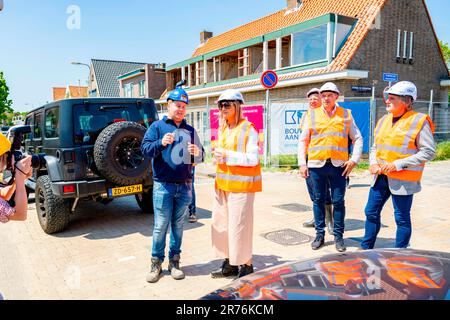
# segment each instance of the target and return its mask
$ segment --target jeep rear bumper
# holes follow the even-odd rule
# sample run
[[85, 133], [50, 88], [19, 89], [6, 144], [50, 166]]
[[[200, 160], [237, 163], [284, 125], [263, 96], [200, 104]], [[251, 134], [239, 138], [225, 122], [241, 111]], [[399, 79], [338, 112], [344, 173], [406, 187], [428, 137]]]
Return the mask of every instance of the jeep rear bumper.
[[[105, 179], [100, 179], [102, 180], [84, 181], [55, 182], [52, 183], [52, 190], [54, 194], [63, 198], [81, 198], [91, 196], [93, 195], [106, 194], [108, 188], [107, 183]], [[74, 186], [75, 192], [65, 192], [64, 188], [69, 186]]]
[[[52, 191], [54, 195], [64, 198], [82, 198], [92, 196], [96, 196], [101, 195], [106, 198], [108, 197], [107, 194], [109, 188], [119, 187], [108, 182], [104, 179], [100, 179], [98, 180], [93, 180], [89, 181], [85, 180], [54, 182], [52, 182]], [[28, 188], [35, 190], [36, 186], [36, 182], [29, 179], [25, 183]], [[144, 191], [153, 185], [151, 180], [143, 182]], [[70, 187], [75, 191], [71, 192], [67, 191], [67, 187]]]

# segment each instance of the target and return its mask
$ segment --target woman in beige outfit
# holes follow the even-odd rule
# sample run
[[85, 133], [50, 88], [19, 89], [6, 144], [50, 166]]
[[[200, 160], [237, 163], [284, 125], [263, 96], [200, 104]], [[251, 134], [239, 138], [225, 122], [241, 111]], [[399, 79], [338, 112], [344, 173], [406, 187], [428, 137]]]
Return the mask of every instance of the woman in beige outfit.
[[241, 277], [253, 272], [252, 257], [253, 217], [255, 193], [262, 190], [261, 173], [258, 150], [258, 133], [254, 125], [242, 117], [241, 106], [244, 102], [242, 95], [239, 91], [231, 89], [223, 92], [218, 101], [218, 105], [220, 112], [220, 122], [218, 147], [213, 150], [213, 160], [217, 166], [213, 207], [212, 242], [214, 252], [217, 257], [225, 259], [220, 268], [210, 273], [213, 278], [219, 278], [233, 276]]

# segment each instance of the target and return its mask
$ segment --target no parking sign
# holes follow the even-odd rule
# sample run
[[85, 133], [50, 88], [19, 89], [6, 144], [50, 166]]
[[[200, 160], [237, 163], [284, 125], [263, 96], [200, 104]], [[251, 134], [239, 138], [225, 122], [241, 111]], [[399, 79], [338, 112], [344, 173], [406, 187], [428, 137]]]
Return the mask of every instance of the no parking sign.
[[266, 70], [262, 75], [260, 80], [263, 87], [267, 89], [271, 89], [275, 87], [276, 86], [278, 82], [278, 78], [277, 74], [273, 71], [271, 70]]

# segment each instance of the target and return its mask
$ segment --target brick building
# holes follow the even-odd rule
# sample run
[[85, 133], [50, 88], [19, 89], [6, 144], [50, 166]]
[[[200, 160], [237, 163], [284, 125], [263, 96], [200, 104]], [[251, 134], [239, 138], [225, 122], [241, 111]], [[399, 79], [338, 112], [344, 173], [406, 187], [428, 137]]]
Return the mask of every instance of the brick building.
[[166, 79], [165, 64], [146, 64], [141, 68], [136, 69], [117, 77], [119, 83], [120, 93], [120, 97], [137, 98], [135, 97], [152, 98], [154, 99], [159, 98], [166, 88]]
[[136, 62], [120, 61], [92, 59], [90, 67], [89, 94], [90, 97], [130, 97], [157, 98], [161, 96], [165, 90], [166, 85], [165, 64], [151, 64]]
[[[320, 85], [327, 81], [334, 81], [342, 91], [341, 101], [352, 97], [371, 96], [371, 87], [375, 87], [375, 97], [381, 97], [383, 89], [389, 84], [382, 79], [384, 73], [397, 73], [400, 80], [409, 80], [418, 84], [419, 100], [429, 100], [431, 89], [434, 93], [433, 101], [448, 101], [449, 71], [446, 65], [424, 0], [287, 0], [287, 8], [214, 37], [211, 32], [201, 32], [201, 43], [190, 58], [167, 67], [167, 89], [171, 91], [178, 80], [186, 79], [191, 102], [188, 116], [196, 118], [202, 113], [206, 117], [205, 107], [214, 106], [214, 102], [222, 91], [229, 88], [237, 88], [243, 92], [247, 101], [264, 101], [265, 91], [259, 80], [263, 71], [270, 69], [276, 70], [279, 76], [279, 85], [270, 92], [271, 99], [302, 99], [311, 87]], [[159, 102], [164, 103], [164, 94]], [[200, 128], [204, 123], [200, 123], [195, 127]]]

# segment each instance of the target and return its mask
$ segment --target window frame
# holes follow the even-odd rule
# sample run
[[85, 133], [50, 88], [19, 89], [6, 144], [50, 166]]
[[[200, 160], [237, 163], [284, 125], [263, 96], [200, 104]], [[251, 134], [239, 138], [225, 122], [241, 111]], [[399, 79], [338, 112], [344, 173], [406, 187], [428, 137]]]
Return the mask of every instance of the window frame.
[[142, 80], [138, 82], [139, 86], [139, 97], [145, 97], [145, 80]]
[[[328, 23], [315, 26], [308, 28], [298, 32], [292, 33], [291, 34], [291, 39], [290, 66], [288, 67], [280, 68], [279, 70], [286, 68], [298, 67], [319, 63], [326, 62], [330, 63], [330, 53], [332, 50], [330, 40], [331, 24], [329, 21]], [[323, 26], [327, 26], [326, 41], [327, 39], [326, 57], [323, 59], [316, 60], [299, 64], [294, 64], [294, 49], [295, 45], [294, 40], [294, 35], [297, 34], [301, 33], [306, 32], [313, 29], [323, 27]]]
[[[55, 139], [59, 139], [59, 117], [60, 113], [59, 112], [60, 110], [59, 106], [56, 106], [45, 110], [44, 115], [44, 122], [43, 120], [44, 127], [44, 131], [43, 129], [45, 139], [48, 140]], [[55, 110], [57, 110], [58, 114], [57, 115], [57, 123], [55, 133], [58, 135], [51, 137], [47, 137], [47, 128], [46, 121], [48, 113]]]
[[[42, 131], [43, 118], [43, 114], [44, 114], [43, 110], [40, 111], [35, 113], [33, 117], [33, 123], [32, 130], [33, 136], [32, 134], [33, 139], [31, 140], [35, 141], [37, 140], [42, 141], [43, 135], [42, 136], [43, 130]], [[40, 136], [38, 137], [36, 137], [36, 128], [39, 128], [40, 130]], [[40, 119], [40, 126], [36, 126], [37, 120], [39, 117]]]

